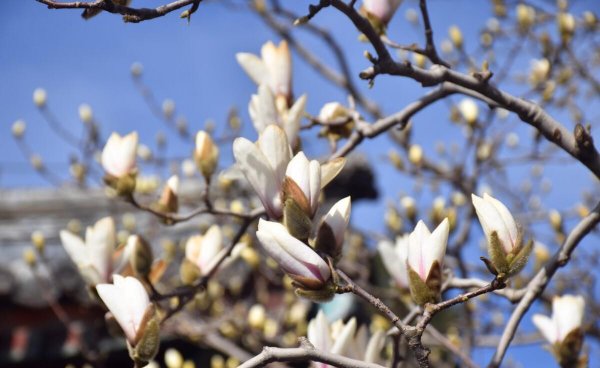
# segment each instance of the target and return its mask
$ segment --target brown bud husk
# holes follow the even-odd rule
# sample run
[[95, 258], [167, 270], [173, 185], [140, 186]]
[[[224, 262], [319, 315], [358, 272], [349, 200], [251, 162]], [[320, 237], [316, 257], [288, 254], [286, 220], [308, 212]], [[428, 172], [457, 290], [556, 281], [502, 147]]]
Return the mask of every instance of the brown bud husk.
[[154, 258], [152, 250], [150, 246], [141, 236], [136, 236], [137, 240], [134, 247], [130, 260], [130, 264], [135, 274], [143, 279], [147, 278], [151, 271]]
[[327, 302], [333, 299], [334, 295], [336, 294], [335, 290], [335, 286], [330, 282], [320, 285], [320, 288], [315, 289], [303, 287], [298, 281], [297, 283], [297, 278], [290, 275], [294, 279], [293, 286], [297, 287], [294, 290], [297, 295], [301, 297], [306, 298], [314, 302], [321, 303]]
[[158, 202], [161, 212], [174, 213], [178, 212], [178, 195], [168, 186], [170, 185], [165, 185], [162, 192], [161, 196]]
[[336, 238], [334, 233], [329, 224], [322, 219], [320, 223], [318, 228], [317, 233], [314, 244], [316, 250], [328, 255], [335, 261], [338, 261], [341, 255], [342, 251], [341, 247], [338, 247]]
[[156, 312], [154, 304], [150, 304], [148, 307], [140, 324], [140, 329], [137, 334], [134, 342], [132, 345], [128, 340], [128, 348], [130, 357], [138, 366], [142, 367], [148, 364], [149, 361], [153, 359], [158, 351], [160, 340], [160, 332], [159, 319]]
[[425, 281], [422, 280], [418, 274], [409, 266], [407, 267], [408, 271], [410, 292], [413, 299], [417, 304], [422, 306], [428, 303], [435, 303], [439, 301], [440, 297], [442, 278], [441, 268], [438, 262], [435, 261]]
[[584, 336], [582, 331], [580, 328], [576, 328], [567, 335], [562, 342], [558, 343], [553, 346], [553, 351], [561, 367], [580, 367], [580, 359], [579, 355], [582, 348]]
[[309, 200], [294, 180], [286, 176], [284, 180], [282, 188], [284, 203], [287, 203], [288, 200], [293, 200], [300, 210], [304, 212], [308, 217], [312, 218], [314, 214], [311, 211]]
[[291, 235], [304, 242], [309, 238], [312, 226], [312, 222], [306, 213], [296, 201], [290, 197], [285, 200], [283, 211], [283, 224]]

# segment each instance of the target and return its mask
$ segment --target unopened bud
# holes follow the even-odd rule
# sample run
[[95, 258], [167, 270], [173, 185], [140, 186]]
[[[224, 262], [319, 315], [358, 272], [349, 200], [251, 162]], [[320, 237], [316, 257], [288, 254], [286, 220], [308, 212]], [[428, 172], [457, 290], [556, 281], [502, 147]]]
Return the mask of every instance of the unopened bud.
[[152, 267], [153, 259], [153, 254], [152, 250], [150, 246], [141, 236], [137, 235], [133, 235], [128, 238], [126, 247], [131, 247], [131, 252], [130, 264], [136, 275], [145, 278], [149, 275]]
[[93, 112], [91, 106], [87, 104], [81, 104], [78, 109], [79, 116], [80, 120], [84, 123], [89, 124], [93, 121]]
[[31, 235], [31, 241], [38, 253], [42, 254], [44, 253], [45, 245], [45, 238], [44, 234], [40, 231], [34, 231]]
[[178, 198], [179, 182], [179, 178], [175, 175], [169, 178], [163, 190], [159, 203], [160, 209], [170, 213], [174, 213], [178, 211]]
[[558, 30], [561, 36], [562, 42], [569, 42], [573, 35], [575, 31], [576, 24], [575, 19], [572, 14], [568, 13], [561, 13], [557, 15]]
[[249, 326], [255, 329], [261, 330], [264, 326], [266, 319], [266, 312], [265, 307], [259, 304], [254, 304], [248, 312], [248, 318], [247, 316]]
[[459, 49], [463, 47], [463, 43], [464, 41], [462, 33], [459, 27], [455, 25], [454, 25], [449, 28], [449, 36], [451, 41], [454, 46], [455, 47]]
[[34, 90], [33, 95], [33, 101], [35, 105], [39, 108], [44, 108], [47, 102], [47, 93], [44, 89], [40, 88], [38, 88]]
[[147, 309], [140, 323], [140, 330], [137, 331], [136, 342], [135, 346], [130, 345], [128, 340], [129, 354], [131, 358], [137, 365], [142, 366], [146, 365], [151, 360], [155, 357], [158, 351], [160, 340], [160, 329], [159, 320], [153, 304], [150, 304]]
[[409, 161], [413, 164], [418, 166], [422, 164], [423, 160], [423, 151], [421, 146], [416, 144], [412, 144], [409, 149], [408, 154]]
[[30, 157], [30, 163], [33, 168], [38, 171], [40, 171], [44, 169], [44, 164], [42, 158], [37, 154], [32, 154]]
[[183, 357], [179, 351], [173, 348], [170, 348], [165, 351], [164, 357], [165, 365], [169, 368], [181, 368], [183, 364], [184, 360]]
[[164, 116], [168, 119], [172, 118], [175, 110], [175, 103], [172, 99], [167, 99], [163, 101], [162, 105], [162, 109]]
[[219, 150], [208, 133], [204, 131], [199, 131], [196, 136], [196, 145], [193, 156], [197, 166], [200, 171], [207, 180], [211, 177], [215, 170], [218, 163], [219, 154]]
[[517, 4], [516, 10], [517, 22], [521, 31], [524, 32], [528, 30], [535, 22], [536, 13], [534, 8], [530, 6], [523, 4]]
[[12, 126], [12, 133], [15, 138], [18, 139], [22, 138], [25, 132], [26, 128], [26, 124], [24, 120], [18, 119], [20, 120], [15, 121]]
[[36, 254], [34, 250], [30, 248], [27, 248], [23, 253], [23, 258], [27, 265], [31, 267], [35, 266], [37, 259]]
[[405, 211], [405, 212], [407, 216], [411, 221], [415, 221], [417, 211], [416, 207], [416, 203], [414, 199], [414, 198], [407, 196], [403, 196], [400, 202]]
[[143, 71], [143, 66], [142, 64], [138, 62], [134, 62], [131, 66], [130, 71], [133, 77], [139, 77], [142, 75]]

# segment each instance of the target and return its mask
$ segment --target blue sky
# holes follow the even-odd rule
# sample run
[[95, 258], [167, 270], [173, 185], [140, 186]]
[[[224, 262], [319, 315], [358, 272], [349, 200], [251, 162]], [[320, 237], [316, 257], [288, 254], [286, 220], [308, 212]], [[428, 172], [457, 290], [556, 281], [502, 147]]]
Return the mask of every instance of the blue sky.
[[[130, 79], [129, 68], [134, 61], [144, 64], [144, 80], [153, 90], [159, 102], [169, 97], [176, 102], [177, 110], [187, 117], [191, 133], [201, 128], [208, 118], [223, 125], [230, 106], [238, 106], [246, 126], [243, 134], [254, 137], [246, 112], [249, 98], [256, 88], [236, 63], [234, 54], [241, 51], [257, 53], [265, 40], [279, 40], [256, 16], [215, 1], [203, 3], [190, 24], [173, 14], [160, 19], [139, 24], [124, 24], [119, 17], [104, 14], [86, 22], [79, 17], [79, 11], [63, 11], [49, 10], [34, 1], [3, 0], [0, 15], [0, 148], [0, 187], [33, 187], [48, 185], [31, 171], [9, 134], [13, 120], [23, 119], [28, 123], [27, 139], [30, 145], [43, 156], [51, 168], [65, 175], [67, 158], [71, 151], [48, 127], [31, 102], [32, 91], [39, 86], [47, 89], [49, 106], [69, 131], [78, 134], [83, 129], [76, 112], [80, 103], [90, 103], [106, 137], [113, 129], [122, 133], [138, 129], [141, 141], [153, 147], [156, 131], [165, 131], [171, 143], [169, 153], [177, 155], [189, 154], [191, 147], [177, 139], [149, 110]], [[467, 48], [476, 44], [478, 32], [490, 14], [488, 1], [458, 0], [431, 0], [430, 11], [437, 43], [444, 38], [450, 25], [457, 24], [464, 30]], [[415, 140], [432, 152], [435, 141], [461, 142], [461, 129], [449, 124], [447, 105], [440, 103], [415, 117]], [[415, 82], [380, 76], [371, 90], [357, 78], [357, 83], [368, 97], [380, 102], [385, 114], [397, 111], [424, 92]], [[309, 91], [308, 111], [316, 115], [324, 103], [336, 100], [345, 101], [345, 95], [338, 89], [318, 79], [314, 71], [294, 56], [294, 89], [296, 96]], [[369, 45], [357, 41], [358, 35], [347, 19], [331, 9], [317, 16], [316, 22], [331, 29], [350, 57], [352, 71], [356, 74], [369, 63], [361, 54]], [[411, 191], [413, 183], [393, 171], [386, 165], [376, 165], [382, 197], [376, 204], [362, 204], [355, 207], [353, 217], [358, 218], [381, 219], [385, 201], [397, 199], [399, 193]], [[554, 186], [559, 188], [567, 182], [588, 187], [591, 179], [580, 166], [545, 167], [547, 174], [554, 179]], [[422, 42], [422, 34], [406, 24], [404, 13], [408, 7], [415, 7], [415, 1], [406, 1], [390, 27], [392, 38], [400, 43]], [[535, 362], [539, 366], [552, 366], [553, 358], [539, 347], [511, 347], [509, 355], [522, 362]], [[382, 136], [366, 143], [359, 149], [373, 160], [378, 160], [385, 155], [391, 146], [389, 138]], [[564, 208], [578, 199], [577, 193], [559, 191], [549, 197], [553, 206]], [[332, 60], [330, 52], [317, 40], [303, 35], [302, 39], [326, 60]], [[511, 119], [507, 126], [515, 128], [523, 138], [531, 134], [531, 129]], [[486, 362], [492, 350], [482, 350], [476, 355], [479, 362]], [[321, 146], [310, 145], [313, 156], [326, 153]], [[368, 220], [365, 225], [382, 230], [381, 221]], [[305, 10], [309, 1], [293, 1], [296, 8]], [[515, 170], [515, 177], [528, 175], [529, 167]], [[528, 61], [524, 57], [516, 62], [517, 67], [528, 67]], [[223, 149], [224, 161], [230, 160], [230, 153]], [[153, 6], [161, 1], [145, 1], [145, 6]], [[523, 328], [531, 330], [531, 324], [525, 323]]]

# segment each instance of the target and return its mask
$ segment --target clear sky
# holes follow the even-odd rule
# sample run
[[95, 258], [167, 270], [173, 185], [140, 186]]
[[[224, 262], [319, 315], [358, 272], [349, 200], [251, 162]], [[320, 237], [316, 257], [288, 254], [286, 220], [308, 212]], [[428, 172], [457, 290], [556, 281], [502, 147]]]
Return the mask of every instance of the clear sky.
[[[153, 90], [158, 100], [173, 98], [179, 112], [187, 117], [191, 133], [202, 128], [206, 119], [214, 119], [218, 126], [224, 124], [229, 107], [237, 105], [246, 124], [244, 134], [254, 137], [246, 111], [249, 98], [256, 88], [235, 61], [235, 52], [245, 51], [257, 53], [264, 42], [278, 39], [257, 17], [237, 7], [224, 5], [217, 1], [204, 2], [189, 24], [174, 13], [162, 18], [137, 24], [124, 24], [118, 16], [104, 14], [86, 22], [81, 19], [78, 11], [50, 10], [32, 0], [3, 0], [0, 6], [0, 172], [0, 187], [48, 185], [32, 172], [10, 135], [10, 128], [14, 120], [21, 118], [27, 122], [27, 140], [32, 147], [43, 156], [51, 168], [66, 176], [68, 155], [72, 152], [48, 127], [30, 100], [36, 86], [47, 89], [49, 106], [69, 131], [78, 134], [83, 130], [76, 111], [80, 103], [90, 103], [106, 137], [113, 130], [123, 133], [138, 129], [142, 142], [154, 148], [154, 135], [160, 130], [168, 134], [170, 154], [185, 155], [191, 151], [191, 145], [182, 142], [151, 113], [131, 81], [129, 69], [133, 61], [144, 64], [144, 80]], [[436, 40], [441, 42], [451, 24], [461, 25], [468, 47], [476, 44], [479, 30], [490, 15], [489, 1], [461, 0], [430, 0], [430, 9]], [[369, 97], [380, 102], [385, 113], [395, 112], [422, 94], [424, 90], [414, 82], [380, 76], [372, 90], [357, 78], [357, 83]], [[385, 200], [394, 200], [400, 192], [410, 192], [413, 185], [386, 165], [376, 165], [382, 197], [376, 204], [360, 205], [355, 208], [354, 217], [373, 219], [361, 223], [380, 230]], [[324, 103], [336, 100], [345, 101], [345, 96], [340, 90], [318, 79], [314, 71], [294, 55], [294, 90], [296, 95], [308, 92], [308, 111], [315, 115]], [[461, 141], [460, 129], [449, 124], [447, 106], [442, 103], [416, 117], [415, 139], [432, 151], [435, 141]], [[347, 19], [331, 9], [319, 14], [316, 21], [332, 30], [350, 57], [352, 72], [356, 74], [369, 63], [361, 54], [369, 46], [356, 40], [358, 35]], [[407, 25], [403, 15], [408, 7], [415, 7], [415, 1], [405, 1], [390, 28], [390, 32], [399, 43], [422, 42], [422, 34]], [[538, 347], [512, 347], [508, 355], [526, 366], [553, 366], [551, 355]], [[565, 173], [569, 173], [569, 184], [589, 185], [589, 177], [581, 167], [546, 167], [550, 175], [555, 174], [555, 187], [565, 183]], [[388, 137], [366, 142], [360, 150], [377, 163], [391, 147]], [[325, 60], [331, 60], [331, 54], [319, 40], [301, 36]], [[578, 199], [577, 195], [560, 193], [551, 198], [554, 206], [568, 206]], [[476, 357], [479, 363], [487, 362], [493, 350], [481, 350]], [[524, 136], [531, 134], [531, 129], [521, 127], [514, 118], [511, 126], [519, 125], [518, 132]], [[304, 9], [310, 2], [294, 0], [294, 7]], [[310, 145], [313, 155], [323, 154], [325, 149]], [[515, 66], [528, 67], [528, 60], [518, 60]], [[161, 1], [144, 1], [146, 7], [158, 5]], [[531, 323], [524, 323], [521, 330], [532, 330]], [[230, 162], [230, 152], [224, 152], [224, 162]], [[516, 175], [527, 175], [527, 168]]]

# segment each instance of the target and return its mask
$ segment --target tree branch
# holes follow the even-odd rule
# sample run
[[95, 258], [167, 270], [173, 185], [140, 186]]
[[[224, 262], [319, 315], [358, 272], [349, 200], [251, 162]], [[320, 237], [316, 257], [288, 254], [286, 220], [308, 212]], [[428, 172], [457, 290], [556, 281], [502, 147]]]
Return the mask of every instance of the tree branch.
[[513, 312], [505, 328], [495, 353], [488, 367], [493, 368], [499, 367], [523, 317], [533, 303], [543, 292], [553, 276], [559, 268], [565, 266], [568, 262], [572, 253], [580, 242], [600, 221], [600, 202], [587, 216], [580, 221], [570, 233], [561, 247], [545, 267], [541, 269], [528, 285], [525, 294]]

